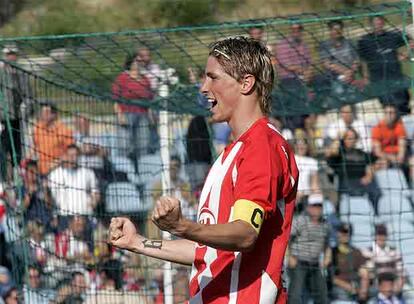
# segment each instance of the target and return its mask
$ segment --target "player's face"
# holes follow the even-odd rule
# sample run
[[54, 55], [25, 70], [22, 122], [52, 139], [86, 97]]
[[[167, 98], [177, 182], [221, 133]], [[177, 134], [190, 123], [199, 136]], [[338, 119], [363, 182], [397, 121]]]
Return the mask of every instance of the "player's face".
[[215, 57], [209, 56], [206, 67], [206, 76], [200, 91], [207, 97], [208, 101], [211, 105], [210, 112], [211, 110], [213, 121], [217, 122], [230, 121], [237, 105], [240, 94], [240, 88], [241, 84], [235, 79], [225, 72], [220, 64]]

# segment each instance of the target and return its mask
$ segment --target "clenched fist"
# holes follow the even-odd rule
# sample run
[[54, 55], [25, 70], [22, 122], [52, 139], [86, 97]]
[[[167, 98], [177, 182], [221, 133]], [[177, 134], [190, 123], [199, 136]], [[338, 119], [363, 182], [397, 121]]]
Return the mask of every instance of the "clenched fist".
[[132, 250], [136, 249], [139, 244], [141, 239], [144, 239], [137, 232], [135, 225], [127, 218], [118, 217], [116, 218], [112, 218], [109, 229], [109, 237], [108, 242], [112, 245], [119, 248], [123, 249]]
[[152, 221], [162, 230], [167, 231], [175, 235], [179, 234], [182, 222], [183, 222], [183, 218], [180, 205], [180, 201], [175, 198], [171, 197], [164, 196], [159, 199], [156, 203], [155, 207], [152, 214]]

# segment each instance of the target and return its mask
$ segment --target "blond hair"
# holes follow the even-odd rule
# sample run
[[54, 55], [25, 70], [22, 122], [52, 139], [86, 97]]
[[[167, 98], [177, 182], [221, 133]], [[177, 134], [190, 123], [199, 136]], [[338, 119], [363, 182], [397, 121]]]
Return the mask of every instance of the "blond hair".
[[271, 93], [273, 88], [274, 78], [274, 71], [271, 59], [271, 55], [267, 48], [259, 41], [249, 38], [239, 36], [237, 37], [224, 39], [216, 42], [211, 45], [209, 55], [215, 57], [223, 68], [225, 72], [240, 82], [244, 76], [249, 74], [255, 76], [255, 84], [253, 89], [257, 94], [260, 99], [260, 106], [263, 113], [268, 115], [271, 111]]

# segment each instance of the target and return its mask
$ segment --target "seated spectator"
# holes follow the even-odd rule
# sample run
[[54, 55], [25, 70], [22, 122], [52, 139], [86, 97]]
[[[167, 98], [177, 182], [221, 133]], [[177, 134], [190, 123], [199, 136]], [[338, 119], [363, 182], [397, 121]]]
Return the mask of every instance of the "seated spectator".
[[58, 209], [58, 214], [61, 216], [74, 215], [92, 215], [96, 207], [100, 200], [100, 195], [96, 177], [93, 171], [87, 168], [78, 167], [79, 149], [76, 145], [70, 145], [62, 158], [61, 164], [49, 174], [48, 178], [49, 186], [53, 198]]
[[[150, 138], [149, 119], [148, 108], [136, 105], [121, 103], [115, 103], [115, 111], [118, 115], [118, 119], [120, 123], [126, 125], [129, 131], [129, 143], [131, 144], [129, 154], [135, 159], [149, 152]], [[152, 99], [154, 95], [152, 91], [150, 81], [143, 73], [140, 69], [138, 62], [138, 54], [134, 53], [126, 58], [123, 72], [117, 76], [112, 86], [112, 94], [114, 99], [118, 101], [123, 99], [128, 100], [148, 100]]]
[[92, 256], [89, 246], [87, 242], [88, 238], [86, 227], [87, 223], [85, 217], [78, 216], [74, 216], [69, 219], [69, 224], [67, 229], [62, 232], [57, 234], [55, 240], [55, 247], [54, 251], [57, 257], [61, 259], [61, 261], [64, 264], [74, 265], [73, 267], [77, 266], [82, 270], [84, 265], [91, 262]]
[[34, 145], [34, 154], [30, 158], [38, 160], [39, 173], [46, 176], [51, 170], [57, 166], [62, 155], [65, 153], [68, 146], [74, 143], [72, 132], [65, 124], [58, 120], [58, 116], [56, 107], [50, 104], [42, 104], [40, 112], [40, 116], [34, 127], [34, 133], [33, 137]]
[[18, 304], [22, 302], [18, 300], [20, 299], [20, 298], [18, 290], [15, 286], [10, 286], [10, 289], [9, 287], [3, 295], [2, 293], [2, 298], [4, 302], [4, 304]]
[[309, 156], [308, 151], [308, 144], [306, 138], [300, 138], [296, 137], [294, 148], [296, 161], [299, 171], [299, 176], [297, 196], [296, 202], [297, 206], [297, 211], [301, 212], [306, 205], [308, 196], [311, 194], [320, 192], [320, 188], [318, 172], [318, 164], [317, 160]]
[[375, 226], [375, 240], [373, 246], [362, 251], [362, 253], [367, 260], [365, 267], [369, 271], [371, 280], [376, 280], [381, 275], [389, 273], [393, 273], [395, 274], [393, 291], [397, 295], [401, 294], [405, 283], [407, 282], [401, 254], [398, 249], [391, 247], [388, 243], [388, 234], [386, 226], [383, 224], [379, 224]]
[[325, 137], [328, 141], [328, 145], [337, 140], [342, 139], [344, 134], [346, 130], [351, 128], [355, 130], [358, 134], [358, 139], [356, 147], [364, 151], [369, 153], [371, 150], [371, 137], [369, 128], [365, 122], [357, 118], [357, 114], [356, 109], [354, 105], [343, 105], [340, 109], [340, 117], [326, 127], [326, 132]]
[[23, 206], [25, 210], [24, 216], [26, 221], [36, 221], [44, 223], [46, 232], [54, 232], [57, 228], [57, 219], [53, 214], [54, 204], [46, 180], [39, 176], [37, 162], [33, 160], [28, 160], [25, 164], [23, 180], [24, 180], [23, 191]]
[[353, 302], [354, 301], [365, 301], [368, 297], [369, 279], [368, 272], [362, 267], [366, 261], [360, 251], [352, 246], [350, 243], [352, 232], [352, 226], [345, 223], [341, 223], [337, 231], [338, 246], [332, 249], [332, 262], [331, 266], [332, 284], [332, 290], [331, 295], [333, 301], [330, 303], [343, 303], [343, 301]]
[[318, 116], [315, 114], [308, 114], [303, 117], [303, 129], [295, 130], [294, 137], [302, 137], [307, 138], [309, 150], [309, 155], [313, 157], [317, 157], [321, 150], [323, 146], [323, 130], [317, 126], [317, 122]]
[[122, 290], [122, 275], [123, 271], [121, 262], [115, 259], [111, 259], [102, 264], [99, 268], [100, 286], [97, 288], [100, 290], [104, 290], [108, 291], [113, 290]]
[[[276, 44], [275, 50], [279, 83], [278, 90], [280, 91], [281, 97], [286, 100], [301, 100], [301, 104], [305, 105], [308, 101], [308, 91], [307, 84], [311, 82], [313, 78], [313, 73], [311, 53], [307, 44], [303, 38], [303, 31], [304, 29], [302, 24], [295, 23], [290, 26], [290, 35]], [[292, 129], [303, 127], [303, 116], [292, 116], [287, 118], [288, 122], [287, 123], [288, 127]]]
[[407, 89], [402, 89], [398, 86], [398, 82], [404, 81], [405, 76], [403, 75], [401, 60], [406, 57], [399, 54], [398, 50], [406, 44], [405, 37], [401, 31], [396, 28], [392, 30], [385, 30], [385, 16], [375, 16], [371, 18], [372, 32], [365, 35], [358, 41], [358, 54], [365, 63], [367, 68], [364, 71], [364, 78], [366, 83], [371, 83], [375, 93], [380, 92], [379, 96], [380, 102], [384, 105], [391, 101], [394, 102], [400, 114], [403, 115], [410, 113], [409, 102], [409, 94]]
[[395, 275], [392, 273], [384, 273], [378, 276], [378, 293], [375, 297], [375, 298], [369, 301], [369, 304], [403, 304], [406, 302], [402, 299], [397, 297], [394, 291], [394, 287]]
[[384, 106], [384, 119], [372, 129], [372, 144], [373, 152], [376, 157], [384, 159], [388, 161], [393, 165], [399, 166], [403, 165], [406, 159], [407, 148], [406, 145], [406, 132], [402, 121], [398, 113], [395, 105], [388, 104]]
[[332, 90], [336, 95], [340, 94], [349, 98], [349, 95], [344, 93], [348, 85], [355, 84], [356, 73], [357, 73], [359, 66], [359, 61], [357, 53], [351, 41], [345, 38], [343, 34], [344, 25], [341, 20], [333, 20], [328, 23], [330, 39], [321, 43], [319, 47], [319, 53], [322, 64], [326, 74], [319, 76], [315, 84], [315, 90], [322, 90], [326, 95], [326, 90], [330, 91]]
[[27, 223], [28, 238], [29, 244], [29, 258], [32, 263], [45, 267], [48, 261], [53, 243], [52, 236], [49, 234], [45, 234], [45, 229], [43, 223], [31, 221]]
[[362, 150], [356, 147], [358, 142], [359, 136], [355, 129], [349, 127], [344, 133], [340, 141], [336, 140], [333, 142], [326, 154], [328, 165], [332, 168], [339, 179], [338, 190], [339, 194], [348, 194], [352, 196], [360, 196], [368, 192], [368, 185], [372, 182], [373, 178], [372, 168], [371, 166], [374, 162], [371, 156]]
[[255, 40], [259, 41], [263, 43], [265, 43], [264, 38], [265, 33], [264, 28], [265, 27], [258, 25], [254, 25], [256, 26], [253, 26], [248, 29], [248, 33], [249, 37]]
[[[315, 303], [327, 303], [327, 287], [324, 279], [322, 275], [322, 270], [326, 268], [330, 263], [330, 259], [331, 253], [328, 245], [329, 233], [329, 227], [322, 217], [323, 203], [323, 197], [320, 200], [310, 199], [305, 213], [294, 218], [292, 225], [289, 253], [288, 273], [290, 281], [288, 292], [289, 303], [302, 303], [303, 292], [306, 288], [309, 294]], [[324, 255], [324, 260], [321, 266], [320, 261], [322, 255]]]
[[76, 271], [71, 274], [69, 278], [62, 281], [58, 289], [57, 294], [54, 300], [49, 304], [64, 304], [68, 303], [73, 304], [80, 304], [84, 303], [84, 300], [88, 286], [85, 277], [85, 275], [81, 272]]
[[43, 288], [42, 280], [39, 268], [33, 265], [28, 267], [28, 284], [25, 284], [23, 288], [23, 294], [25, 299], [31, 303], [36, 304], [48, 304], [50, 300], [54, 299], [54, 292], [51, 290]]
[[128, 252], [126, 256], [127, 259], [124, 265], [124, 269], [123, 280], [124, 284], [123, 286], [123, 290], [128, 291], [139, 291], [143, 288], [145, 289], [146, 278], [145, 275], [145, 271], [141, 262], [141, 256], [131, 252]]

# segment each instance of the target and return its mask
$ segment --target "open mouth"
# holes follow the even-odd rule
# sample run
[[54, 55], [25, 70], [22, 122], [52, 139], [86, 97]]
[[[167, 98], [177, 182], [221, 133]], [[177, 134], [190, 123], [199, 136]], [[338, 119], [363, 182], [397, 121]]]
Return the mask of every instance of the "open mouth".
[[218, 103], [217, 100], [216, 100], [212, 98], [208, 98], [208, 101], [211, 105], [210, 109], [214, 108], [217, 104]]

